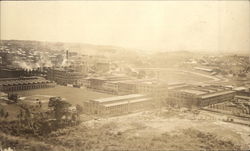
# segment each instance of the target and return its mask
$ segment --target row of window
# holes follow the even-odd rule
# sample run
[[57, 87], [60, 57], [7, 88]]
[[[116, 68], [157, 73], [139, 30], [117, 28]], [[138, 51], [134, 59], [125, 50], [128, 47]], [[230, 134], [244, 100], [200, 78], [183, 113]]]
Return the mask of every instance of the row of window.
[[143, 108], [148, 102], [138, 102], [130, 104], [125, 104], [119, 105], [108, 107], [103, 107], [102, 110], [104, 110], [105, 113], [114, 113], [125, 112], [132, 111]]
[[26, 90], [30, 89], [45, 88], [54, 87], [54, 85], [52, 84], [41, 84], [39, 85], [29, 85], [17, 86], [3, 87], [2, 86], [1, 91], [11, 91]]

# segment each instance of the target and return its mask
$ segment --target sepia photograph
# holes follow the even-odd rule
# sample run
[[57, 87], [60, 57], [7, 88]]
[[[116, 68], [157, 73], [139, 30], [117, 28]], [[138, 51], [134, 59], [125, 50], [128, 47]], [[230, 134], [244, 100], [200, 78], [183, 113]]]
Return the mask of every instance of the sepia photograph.
[[0, 151], [208, 151], [245, 151], [250, 150], [250, 0], [116, 0], [73, 0], [55, 0], [27, 1], [3, 0], [0, 4]]

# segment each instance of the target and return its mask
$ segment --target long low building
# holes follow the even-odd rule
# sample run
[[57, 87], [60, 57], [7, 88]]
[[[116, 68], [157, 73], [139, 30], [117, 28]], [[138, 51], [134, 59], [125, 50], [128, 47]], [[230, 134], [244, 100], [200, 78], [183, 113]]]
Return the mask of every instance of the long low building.
[[224, 87], [220, 86], [210, 85], [206, 85], [208, 86], [187, 86], [171, 88], [171, 86], [168, 91], [168, 96], [167, 100], [169, 104], [174, 105], [189, 107], [195, 106], [196, 107], [202, 107], [218, 103], [227, 101], [231, 101], [234, 97], [235, 95], [235, 91], [233, 91]]
[[131, 94], [129, 95], [119, 96], [106, 98], [100, 99], [89, 100], [88, 102], [84, 102], [84, 108], [87, 113], [99, 115], [115, 115], [120, 114], [133, 112], [145, 109], [145, 108], [150, 107], [151, 99], [151, 98], [141, 94]]
[[163, 81], [159, 81], [158, 79], [136, 79], [128, 77], [119, 76], [115, 77], [110, 76], [108, 77], [104, 77], [86, 78], [85, 82], [85, 86], [92, 89], [96, 91], [113, 94], [114, 95], [123, 95], [136, 94], [136, 93], [149, 95], [153, 100], [157, 100], [162, 101], [166, 99], [166, 97], [168, 89], [168, 84]]
[[7, 92], [19, 91], [26, 90], [36, 89], [45, 88], [55, 87], [55, 83], [45, 79], [46, 78], [38, 77], [22, 77], [18, 78], [1, 78], [0, 81], [0, 91]]

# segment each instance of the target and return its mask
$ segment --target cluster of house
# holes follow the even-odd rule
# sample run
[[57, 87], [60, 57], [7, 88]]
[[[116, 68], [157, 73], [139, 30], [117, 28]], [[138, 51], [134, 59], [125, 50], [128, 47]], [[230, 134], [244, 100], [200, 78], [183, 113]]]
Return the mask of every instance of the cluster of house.
[[194, 58], [190, 59], [183, 63], [184, 66], [192, 67], [196, 70], [200, 72], [208, 73], [213, 75], [217, 75], [224, 76], [231, 79], [238, 81], [249, 81], [250, 77], [250, 72], [249, 74], [250, 68], [249, 64], [250, 60], [249, 56], [242, 55], [244, 56], [238, 55], [222, 55], [220, 56], [204, 56], [201, 58]]

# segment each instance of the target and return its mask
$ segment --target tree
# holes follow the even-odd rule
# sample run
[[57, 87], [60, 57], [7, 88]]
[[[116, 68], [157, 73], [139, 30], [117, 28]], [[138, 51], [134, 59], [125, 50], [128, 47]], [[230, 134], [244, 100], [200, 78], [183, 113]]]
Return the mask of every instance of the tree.
[[8, 99], [14, 101], [16, 104], [19, 98], [19, 95], [17, 94], [10, 94], [9, 96], [8, 94]]
[[68, 112], [68, 107], [72, 106], [71, 105], [71, 104], [65, 101], [61, 101], [57, 103], [54, 108], [55, 114], [56, 119], [59, 120], [60, 120], [62, 116], [66, 115]]
[[41, 109], [42, 105], [41, 101], [39, 101], [39, 102], [39, 106]]
[[4, 110], [2, 108], [0, 111], [0, 116], [3, 117], [4, 117]]
[[8, 118], [9, 114], [10, 113], [6, 112], [5, 117], [5, 119]]
[[83, 107], [81, 105], [77, 104], [76, 106], [77, 114], [81, 114], [83, 111]]
[[50, 107], [54, 107], [57, 105], [55, 104], [59, 104], [57, 103], [62, 100], [60, 97], [51, 97], [49, 100], [48, 106]]
[[71, 104], [65, 101], [64, 101], [59, 97], [53, 97], [51, 98], [50, 98], [48, 106], [53, 108], [53, 109], [55, 116], [56, 119], [59, 120], [61, 119], [64, 114], [65, 116], [68, 111], [67, 109], [71, 106]]
[[20, 109], [20, 115], [19, 113], [20, 117], [21, 121], [23, 117], [24, 116], [23, 111], [24, 110]]

